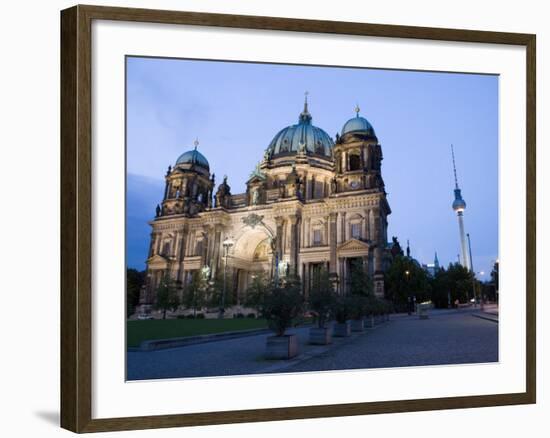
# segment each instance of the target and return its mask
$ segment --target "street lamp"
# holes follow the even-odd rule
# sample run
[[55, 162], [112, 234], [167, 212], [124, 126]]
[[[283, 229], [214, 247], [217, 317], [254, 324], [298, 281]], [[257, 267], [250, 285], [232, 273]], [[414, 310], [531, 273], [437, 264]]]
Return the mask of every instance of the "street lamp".
[[227, 279], [227, 265], [228, 255], [230, 248], [234, 245], [234, 241], [229, 237], [224, 240], [222, 244], [225, 251], [224, 275], [223, 278], [223, 287], [221, 300], [220, 313], [220, 318], [224, 318], [225, 306], [226, 285]]
[[411, 315], [412, 311], [413, 304], [412, 303], [412, 299], [409, 288], [409, 281], [410, 271], [408, 270], [405, 271], [407, 285], [408, 301], [408, 315]]
[[[479, 294], [480, 304], [480, 308], [483, 312], [484, 308], [484, 301], [483, 292], [483, 288], [480, 288]], [[481, 277], [484, 276], [485, 272], [484, 271], [480, 271], [479, 274]]]

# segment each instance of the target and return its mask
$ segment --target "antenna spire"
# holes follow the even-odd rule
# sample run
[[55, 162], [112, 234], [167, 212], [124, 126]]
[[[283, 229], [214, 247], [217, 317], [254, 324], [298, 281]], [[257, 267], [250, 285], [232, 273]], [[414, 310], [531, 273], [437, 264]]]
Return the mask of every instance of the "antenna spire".
[[456, 169], [455, 161], [454, 148], [452, 143], [451, 145], [452, 159], [454, 176], [455, 182], [455, 188], [458, 189], [458, 183]]

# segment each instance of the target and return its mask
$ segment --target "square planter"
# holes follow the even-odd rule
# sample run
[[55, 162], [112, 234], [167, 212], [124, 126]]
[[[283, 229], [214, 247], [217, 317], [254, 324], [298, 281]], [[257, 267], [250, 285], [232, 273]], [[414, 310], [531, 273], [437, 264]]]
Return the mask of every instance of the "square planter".
[[335, 323], [334, 326], [334, 336], [337, 337], [347, 337], [351, 335], [351, 326], [350, 321], [348, 321], [344, 323]]
[[428, 319], [428, 309], [423, 307], [420, 307], [418, 312], [420, 320], [421, 319]]
[[363, 318], [359, 320], [352, 320], [351, 323], [351, 331], [354, 332], [363, 332], [365, 327]]
[[267, 338], [266, 347], [266, 359], [289, 359], [296, 356], [298, 353], [298, 337], [294, 333], [289, 335], [277, 336], [271, 336]]
[[309, 334], [309, 340], [310, 344], [319, 345], [329, 345], [332, 341], [332, 330], [329, 328], [320, 328], [316, 327], [310, 329]]

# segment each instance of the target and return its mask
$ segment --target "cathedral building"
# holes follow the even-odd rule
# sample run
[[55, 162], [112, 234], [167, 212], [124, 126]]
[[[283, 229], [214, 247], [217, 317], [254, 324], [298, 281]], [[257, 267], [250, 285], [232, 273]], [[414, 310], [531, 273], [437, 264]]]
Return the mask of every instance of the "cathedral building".
[[141, 302], [148, 305], [154, 302], [156, 288], [167, 271], [182, 288], [189, 282], [194, 271], [199, 270], [211, 278], [227, 269], [231, 283], [227, 290], [240, 302], [255, 275], [262, 271], [271, 278], [293, 275], [300, 276], [304, 295], [309, 294], [314, 274], [323, 268], [327, 269], [339, 293], [344, 294], [348, 291], [351, 270], [360, 267], [368, 270], [374, 282], [375, 295], [384, 296], [384, 271], [390, 256], [387, 241], [387, 217], [391, 212], [387, 199], [381, 172], [382, 150], [372, 126], [356, 107], [356, 115], [347, 121], [334, 140], [322, 129], [313, 125], [306, 96], [303, 110], [299, 115], [297, 123], [282, 129], [276, 134], [247, 182], [245, 193], [232, 193], [227, 176], [217, 187], [207, 159], [195, 148], [182, 154], [166, 172], [164, 197], [156, 210], [156, 217], [150, 223], [152, 230], [147, 265], [147, 279]]

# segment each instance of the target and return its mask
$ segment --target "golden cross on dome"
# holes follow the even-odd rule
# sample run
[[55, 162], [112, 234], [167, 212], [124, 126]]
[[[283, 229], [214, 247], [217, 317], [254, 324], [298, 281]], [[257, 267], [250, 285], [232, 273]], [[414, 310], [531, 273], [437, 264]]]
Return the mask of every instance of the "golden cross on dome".
[[199, 141], [197, 137], [194, 142], [194, 146], [196, 150], [199, 144]]
[[360, 108], [358, 104], [356, 104], [355, 111], [357, 116], [359, 116]]

